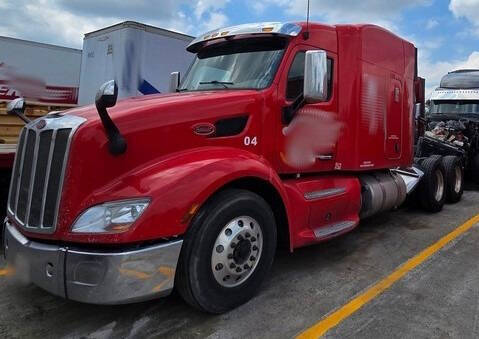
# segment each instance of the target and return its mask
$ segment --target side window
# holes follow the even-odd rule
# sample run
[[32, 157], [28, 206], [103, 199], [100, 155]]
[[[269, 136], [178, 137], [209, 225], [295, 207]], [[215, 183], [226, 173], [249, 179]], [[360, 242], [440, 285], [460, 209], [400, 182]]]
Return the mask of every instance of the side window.
[[332, 95], [333, 73], [333, 59], [328, 57], [327, 60], [327, 73], [328, 71], [327, 77], [328, 85], [327, 83], [328, 89], [328, 93], [327, 98], [328, 102]]
[[305, 52], [300, 52], [296, 54], [296, 55], [292, 63], [288, 73], [287, 87], [286, 92], [286, 96], [287, 100], [294, 100], [302, 93], [304, 84], [304, 72], [305, 56]]
[[[304, 74], [305, 52], [300, 52], [296, 54], [296, 55], [291, 65], [288, 75], [286, 94], [286, 100], [294, 100], [302, 93], [304, 84]], [[332, 58], [328, 58], [327, 61], [328, 75], [327, 73], [328, 83], [328, 101], [332, 95], [333, 63]]]

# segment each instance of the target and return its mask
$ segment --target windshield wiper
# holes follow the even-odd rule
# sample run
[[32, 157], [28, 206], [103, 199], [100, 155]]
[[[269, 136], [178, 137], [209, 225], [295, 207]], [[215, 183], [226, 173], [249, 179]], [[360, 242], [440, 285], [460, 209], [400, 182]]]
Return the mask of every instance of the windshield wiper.
[[234, 85], [234, 83], [232, 82], [221, 81], [215, 80], [211, 80], [213, 81], [207, 81], [198, 83], [201, 85], [208, 84], [217, 84], [221, 85], [225, 88], [230, 88], [226, 85]]

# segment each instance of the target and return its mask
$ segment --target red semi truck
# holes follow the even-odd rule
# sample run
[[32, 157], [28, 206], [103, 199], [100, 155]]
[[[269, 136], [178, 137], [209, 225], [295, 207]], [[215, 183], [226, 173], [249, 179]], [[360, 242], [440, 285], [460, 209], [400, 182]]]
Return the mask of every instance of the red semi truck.
[[[187, 49], [197, 56], [180, 86], [177, 74], [172, 74], [172, 83], [177, 93], [154, 95], [117, 101], [118, 90], [114, 81], [105, 83], [98, 92], [95, 105], [52, 113], [27, 125], [22, 131], [11, 184], [4, 235], [6, 259], [18, 273], [51, 293], [76, 301], [101, 304], [129, 303], [166, 295], [175, 287], [188, 303], [207, 312], [224, 312], [249, 300], [269, 273], [278, 244], [286, 244], [290, 250], [324, 241], [350, 231], [365, 217], [400, 206], [413, 191], [429, 211], [440, 211], [446, 196], [444, 170], [438, 157], [422, 159], [420, 165], [413, 165], [415, 86], [417, 79], [416, 49], [412, 44], [375, 25], [326, 25], [314, 23], [265, 23], [242, 25], [213, 31], [194, 40]], [[20, 100], [9, 105], [11, 113], [21, 112], [22, 105]]]

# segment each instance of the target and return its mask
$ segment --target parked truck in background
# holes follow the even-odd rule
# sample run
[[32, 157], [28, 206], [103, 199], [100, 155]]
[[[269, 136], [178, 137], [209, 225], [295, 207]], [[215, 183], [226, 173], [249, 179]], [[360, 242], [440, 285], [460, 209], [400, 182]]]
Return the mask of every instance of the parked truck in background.
[[465, 69], [451, 72], [445, 75], [440, 82], [440, 86], [433, 91], [430, 100], [428, 113], [420, 117], [424, 127], [417, 144], [416, 153], [418, 159], [435, 155], [442, 156], [448, 182], [447, 188], [451, 202], [460, 201], [464, 187], [464, 174], [477, 183], [479, 183], [479, 70]]
[[106, 82], [97, 93], [95, 105], [60, 112], [32, 122], [23, 129], [11, 184], [5, 228], [5, 252], [7, 261], [35, 284], [56, 295], [82, 302], [102, 304], [128, 303], [166, 295], [175, 287], [188, 303], [207, 312], [222, 313], [251, 299], [268, 274], [278, 245], [285, 245], [292, 251], [300, 247], [319, 243], [353, 230], [363, 218], [400, 206], [409, 194], [418, 194], [428, 211], [440, 211], [446, 198], [445, 173], [440, 156], [422, 159], [420, 165], [414, 165], [414, 110], [417, 79], [417, 53], [413, 45], [382, 28], [372, 25], [326, 25], [315, 23], [263, 23], [242, 25], [216, 30], [200, 36], [188, 45], [187, 50], [195, 54], [194, 62], [175, 93], [154, 95], [117, 101], [118, 87], [115, 81]]

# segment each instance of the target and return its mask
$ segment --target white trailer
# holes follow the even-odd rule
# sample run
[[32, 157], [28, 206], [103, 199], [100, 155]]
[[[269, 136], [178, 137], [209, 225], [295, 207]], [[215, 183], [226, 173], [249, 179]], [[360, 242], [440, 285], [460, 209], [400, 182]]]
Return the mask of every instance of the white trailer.
[[186, 72], [193, 59], [193, 54], [186, 52], [186, 47], [194, 38], [187, 35], [130, 21], [119, 24], [86, 34], [84, 38], [82, 62], [80, 81], [79, 106], [93, 103], [98, 88], [105, 82], [113, 79], [117, 82], [119, 89], [119, 97], [128, 97], [149, 94], [168, 92], [170, 73], [174, 71]]
[[5, 102], [20, 96], [25, 97], [28, 102], [44, 105], [77, 105], [80, 74], [81, 56], [82, 50], [23, 40], [0, 36], [0, 102]]

